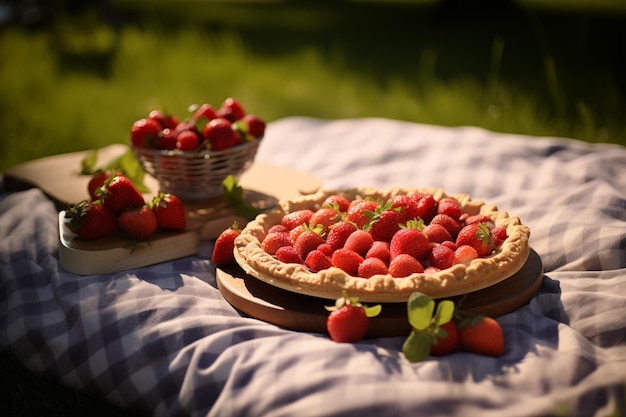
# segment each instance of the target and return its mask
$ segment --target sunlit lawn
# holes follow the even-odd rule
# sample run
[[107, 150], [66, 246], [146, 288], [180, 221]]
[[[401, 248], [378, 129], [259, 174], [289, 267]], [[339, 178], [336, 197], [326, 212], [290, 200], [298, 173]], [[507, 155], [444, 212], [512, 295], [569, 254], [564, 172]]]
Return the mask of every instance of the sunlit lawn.
[[[381, 117], [452, 126], [475, 125], [502, 132], [573, 137], [589, 141], [626, 143], [626, 133], [622, 119], [626, 107], [611, 45], [618, 45], [615, 18], [599, 23], [587, 17], [548, 16], [526, 11], [512, 15], [501, 11], [449, 13], [409, 6], [316, 8], [308, 6], [266, 9], [240, 9], [216, 5], [217, 16], [204, 8], [204, 20], [170, 21], [155, 11], [139, 25], [123, 26], [118, 46], [107, 65], [96, 64], [90, 53], [106, 44], [113, 33], [104, 25], [90, 24], [84, 33], [76, 19], [63, 27], [79, 34], [70, 38], [75, 56], [62, 55], [49, 30], [28, 31], [15, 27], [0, 32], [0, 171], [16, 163], [45, 155], [97, 147], [116, 142], [125, 142], [131, 122], [158, 106], [184, 115], [188, 104], [203, 102], [217, 103], [232, 95], [269, 121], [295, 115], [326, 118]], [[223, 16], [225, 24], [214, 22]]]

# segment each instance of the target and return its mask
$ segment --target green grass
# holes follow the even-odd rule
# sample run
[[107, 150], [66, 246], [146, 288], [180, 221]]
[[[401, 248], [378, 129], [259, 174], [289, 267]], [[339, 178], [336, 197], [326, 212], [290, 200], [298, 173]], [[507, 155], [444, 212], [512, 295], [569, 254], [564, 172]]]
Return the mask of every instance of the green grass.
[[[116, 1], [127, 24], [123, 26], [117, 47], [108, 55], [113, 33], [90, 13], [77, 20], [64, 15], [58, 25], [28, 30], [21, 27], [2, 28], [0, 37], [0, 171], [32, 158], [126, 142], [131, 123], [157, 106], [182, 115], [190, 103], [218, 103], [230, 95], [239, 98], [246, 107], [270, 121], [296, 115], [325, 118], [382, 117], [448, 126], [473, 125], [501, 132], [572, 137], [591, 142], [611, 142], [626, 145], [624, 65], [621, 59], [626, 19], [623, 8], [588, 12], [546, 9], [448, 9], [404, 3], [296, 2], [249, 4], [188, 1]], [[0, 354], [0, 381], [4, 381], [0, 410], [15, 415], [115, 415], [98, 401], [46, 379], [32, 376], [6, 356]], [[64, 413], [63, 408], [79, 412]]]
[[[163, 2], [149, 14], [142, 14], [142, 25], [124, 25], [118, 46], [111, 56], [97, 55], [112, 35], [106, 26], [65, 19], [64, 30], [72, 27], [74, 35], [61, 47], [49, 30], [26, 31], [20, 28], [9, 28], [0, 33], [0, 117], [2, 127], [0, 171], [16, 163], [51, 154], [93, 148], [126, 140], [130, 124], [156, 106], [184, 115], [189, 104], [206, 101], [219, 104], [226, 96], [236, 96], [250, 109], [271, 121], [296, 114], [323, 118], [382, 117], [451, 126], [474, 125], [501, 132], [572, 137], [593, 142], [626, 143], [626, 131], [621, 120], [626, 106], [618, 77], [617, 54], [620, 16], [563, 15], [528, 11], [489, 11], [482, 14], [443, 13], [438, 9], [401, 5], [340, 5], [328, 8], [297, 2], [293, 5], [235, 6], [218, 3], [193, 14], [197, 21], [165, 21], [163, 15], [183, 17], [182, 8], [171, 9], [171, 3]], [[134, 14], [137, 9], [127, 8], [122, 12]]]

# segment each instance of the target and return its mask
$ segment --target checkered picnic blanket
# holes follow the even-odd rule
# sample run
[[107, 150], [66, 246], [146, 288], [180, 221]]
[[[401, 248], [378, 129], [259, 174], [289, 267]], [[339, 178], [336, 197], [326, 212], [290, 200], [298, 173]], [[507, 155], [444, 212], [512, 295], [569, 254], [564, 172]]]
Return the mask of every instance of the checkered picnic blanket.
[[539, 292], [525, 307], [499, 318], [508, 347], [500, 359], [461, 352], [412, 364], [400, 353], [404, 337], [369, 339], [354, 345], [334, 343], [322, 334], [291, 331], [239, 314], [222, 296], [216, 285], [215, 269], [210, 260], [212, 242], [202, 243], [198, 255], [111, 275], [79, 276], [63, 271], [57, 252], [57, 211], [38, 189], [0, 194], [0, 346], [32, 370], [136, 412], [156, 416], [332, 416], [471, 415], [536, 416], [542, 415], [602, 416], [625, 407], [626, 379], [626, 149], [618, 146], [589, 144], [561, 138], [535, 138], [495, 133], [472, 127], [446, 128], [381, 119], [329, 120], [295, 117], [270, 123], [257, 160], [308, 172], [322, 179], [325, 188], [376, 186], [439, 187], [450, 193], [467, 193], [520, 217], [531, 229], [531, 246], [542, 257], [545, 273]]

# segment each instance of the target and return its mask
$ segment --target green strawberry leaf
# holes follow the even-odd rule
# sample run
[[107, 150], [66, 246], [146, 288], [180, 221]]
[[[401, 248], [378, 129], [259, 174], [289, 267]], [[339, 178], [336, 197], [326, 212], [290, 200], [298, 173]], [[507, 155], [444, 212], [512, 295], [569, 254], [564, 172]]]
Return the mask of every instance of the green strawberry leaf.
[[449, 300], [443, 300], [436, 304], [432, 298], [424, 294], [417, 292], [413, 292], [409, 298], [407, 305], [409, 322], [413, 328], [413, 330], [406, 340], [403, 346], [403, 352], [406, 358], [411, 362], [418, 362], [424, 360], [430, 356], [430, 350], [432, 345], [438, 343], [437, 337], [445, 338], [449, 334], [441, 326], [454, 318], [455, 314], [455, 305], [453, 301]]
[[222, 181], [224, 198], [231, 206], [235, 214], [242, 217], [247, 220], [251, 220], [261, 213], [262, 211], [251, 205], [243, 196], [243, 188], [239, 185], [237, 180], [233, 175], [229, 175]]
[[126, 177], [130, 179], [133, 184], [137, 187], [140, 192], [145, 193], [150, 190], [145, 186], [144, 181], [145, 171], [130, 148], [128, 150], [117, 158], [105, 165], [103, 169], [115, 170], [117, 169], [123, 172]]
[[80, 175], [93, 175], [97, 170], [96, 166], [98, 157], [97, 149], [89, 152], [81, 162], [81, 168]]
[[412, 219], [414, 220], [410, 220], [405, 224], [400, 226], [401, 228], [410, 229], [423, 230], [426, 226], [425, 222], [421, 219]]
[[430, 355], [430, 350], [432, 338], [428, 332], [417, 330], [413, 330], [403, 344], [403, 352], [406, 358], [411, 362], [419, 362], [427, 359]]
[[424, 294], [417, 292], [413, 292], [410, 297], [407, 304], [408, 316], [408, 321], [414, 329], [420, 330], [424, 330], [430, 326], [435, 307], [435, 303], [432, 298]]
[[438, 326], [442, 325], [452, 320], [455, 311], [455, 307], [453, 302], [449, 300], [442, 300], [437, 306], [434, 318], [434, 323]]
[[367, 317], [375, 317], [379, 315], [382, 310], [382, 306], [379, 304], [371, 306], [364, 305], [363, 307], [365, 311]]
[[228, 175], [223, 181], [222, 186], [223, 184], [224, 195], [225, 199], [230, 203], [234, 205], [240, 204], [243, 200], [243, 188], [238, 185], [238, 180], [232, 175]]
[[149, 188], [145, 186], [144, 181], [145, 171], [129, 147], [124, 153], [101, 166], [97, 166], [98, 160], [98, 150], [90, 151], [81, 161], [81, 168], [80, 175], [93, 175], [100, 171], [106, 170], [121, 171], [137, 188], [140, 192], [145, 193], [149, 192]]

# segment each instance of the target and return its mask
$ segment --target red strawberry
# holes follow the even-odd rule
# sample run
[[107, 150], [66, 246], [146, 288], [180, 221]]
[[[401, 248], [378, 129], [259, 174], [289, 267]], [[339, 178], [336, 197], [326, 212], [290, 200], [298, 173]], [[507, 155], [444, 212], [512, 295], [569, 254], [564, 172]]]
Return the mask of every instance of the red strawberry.
[[491, 228], [491, 232], [493, 239], [493, 243], [496, 248], [500, 247], [508, 237], [508, 235], [506, 229], [502, 227], [496, 227], [498, 226]]
[[341, 222], [337, 223], [331, 227], [327, 235], [326, 243], [330, 246], [333, 251], [338, 249], [344, 246], [345, 242], [352, 233], [357, 230], [355, 225], [353, 223], [346, 221]]
[[441, 242], [441, 245], [445, 246], [453, 250], [454, 251], [458, 248], [455, 242], [454, 242], [450, 240], [445, 240], [447, 241]]
[[154, 120], [158, 122], [162, 129], [175, 129], [179, 122], [175, 116], [171, 114], [167, 114], [160, 110], [153, 110], [149, 112], [148, 118]]
[[227, 149], [240, 143], [240, 139], [232, 128], [232, 122], [222, 117], [218, 117], [208, 122], [203, 130], [203, 135], [209, 145], [211, 150], [217, 151]]
[[341, 343], [357, 343], [365, 337], [369, 328], [369, 318], [378, 315], [381, 309], [380, 305], [370, 307], [362, 305], [357, 298], [350, 298], [345, 294], [335, 302], [335, 306], [325, 308], [331, 312], [327, 319], [327, 330], [332, 340]]
[[171, 194], [160, 193], [154, 197], [150, 205], [155, 213], [157, 220], [158, 229], [163, 230], [181, 231], [185, 229], [186, 225], [186, 215], [184, 206], [180, 199], [175, 195]]
[[[88, 183], [88, 193], [92, 202], [98, 199], [100, 192], [97, 190], [102, 187], [113, 173], [111, 170], [101, 170], [94, 173]], [[116, 172], [115, 175], [122, 175]]]
[[361, 262], [363, 262], [363, 257], [357, 253], [352, 250], [344, 248], [340, 248], [334, 252], [331, 258], [332, 267], [333, 266], [341, 269], [349, 275], [354, 276], [358, 276], [358, 268]]
[[428, 265], [425, 269], [424, 267], [424, 273], [427, 274], [433, 274], [441, 271], [440, 269], [432, 265]]
[[327, 269], [331, 267], [331, 262], [328, 256], [318, 249], [314, 249], [307, 254], [305, 261], [305, 265], [313, 272], [318, 272], [322, 270]]
[[158, 148], [159, 144], [158, 136], [163, 127], [155, 120], [148, 118], [143, 118], [134, 122], [131, 128], [130, 136], [132, 145], [139, 148]]
[[442, 245], [438, 245], [433, 247], [430, 253], [429, 257], [429, 261], [431, 265], [440, 270], [446, 269], [452, 266], [454, 261], [455, 252], [447, 246]]
[[311, 230], [307, 223], [297, 227], [289, 231], [289, 233], [291, 240], [295, 243], [299, 236], [307, 230]]
[[431, 342], [430, 354], [434, 356], [441, 356], [450, 354], [456, 352], [459, 347], [459, 332], [456, 324], [452, 319], [446, 323], [440, 326], [437, 330], [435, 339]]
[[359, 277], [365, 278], [369, 278], [377, 274], [384, 275], [388, 274], [388, 270], [387, 266], [384, 261], [379, 258], [371, 257], [367, 258], [359, 265], [357, 273]]
[[323, 226], [324, 229], [328, 229], [329, 226], [336, 223], [341, 218], [341, 214], [335, 208], [327, 207], [323, 207], [315, 211], [309, 222], [310, 226], [313, 227], [319, 225]]
[[350, 201], [344, 196], [338, 194], [334, 194], [327, 197], [322, 203], [321, 207], [332, 207], [336, 208], [339, 212], [347, 212], [350, 204]]
[[388, 270], [393, 277], [398, 278], [406, 277], [414, 273], [423, 273], [424, 269], [420, 262], [413, 257], [407, 254], [399, 254], [391, 260]]
[[278, 260], [284, 263], [290, 263], [303, 264], [304, 262], [294, 247], [289, 245], [285, 246], [282, 246], [277, 249], [275, 255]]
[[297, 210], [286, 214], [281, 220], [281, 224], [291, 230], [297, 227], [309, 222], [314, 213], [312, 210], [306, 209], [301, 210]]
[[368, 215], [367, 212], [373, 213], [379, 205], [379, 203], [372, 200], [361, 200], [353, 204], [352, 203], [348, 211], [346, 217], [346, 221], [353, 222], [359, 229], [363, 229], [371, 221]]
[[263, 136], [265, 132], [266, 126], [265, 121], [256, 115], [252, 114], [247, 114], [240, 120], [244, 125], [246, 132], [254, 138], [259, 138]]
[[456, 248], [454, 257], [453, 264], [468, 264], [474, 259], [478, 258], [478, 254], [476, 250], [471, 246], [467, 245], [463, 245]]
[[200, 140], [197, 133], [192, 130], [186, 130], [179, 133], [176, 137], [176, 149], [183, 151], [192, 151], [198, 148], [200, 144]]
[[420, 216], [420, 211], [418, 205], [417, 200], [408, 195], [404, 194], [400, 194], [392, 197], [391, 200], [392, 204], [392, 208], [399, 208], [401, 213], [404, 218], [404, 224], [408, 221], [418, 219]]
[[481, 223], [481, 222], [489, 224], [491, 222], [492, 224], [492, 221], [490, 217], [486, 215], [475, 215], [469, 216], [469, 215], [465, 217], [463, 216], [462, 215], [460, 219], [464, 222], [465, 226], [474, 223]]
[[363, 230], [357, 230], [350, 234], [347, 238], [343, 247], [353, 251], [364, 257], [373, 244], [374, 240], [371, 234]]
[[323, 243], [319, 245], [317, 249], [324, 253], [326, 255], [330, 257], [334, 251], [330, 246], [328, 243]]
[[477, 252], [479, 257], [484, 257], [490, 254], [494, 248], [493, 239], [491, 235], [491, 231], [485, 223], [472, 223], [472, 224], [465, 226], [458, 234], [456, 241], [457, 246], [468, 245], [474, 248]]
[[234, 256], [234, 240], [240, 235], [241, 231], [236, 223], [221, 233], [216, 240], [212, 254], [212, 261], [216, 267], [235, 265], [236, 263]]
[[437, 209], [437, 202], [432, 195], [419, 193], [415, 193], [410, 196], [417, 201], [418, 217], [424, 221], [425, 223], [429, 223], [430, 221], [436, 213]]
[[462, 349], [469, 352], [495, 357], [500, 356], [504, 353], [505, 347], [504, 338], [501, 326], [494, 318], [479, 316], [462, 320], [459, 324], [459, 338]]
[[371, 257], [377, 258], [381, 260], [388, 265], [390, 260], [390, 254], [389, 243], [385, 241], [375, 241], [370, 248], [366, 254], [366, 259]]
[[164, 150], [173, 150], [177, 148], [177, 137], [178, 135], [174, 129], [167, 128], [160, 132], [159, 137], [159, 149]]
[[423, 258], [430, 252], [430, 245], [428, 240], [420, 230], [409, 228], [400, 230], [392, 237], [390, 244], [390, 255], [392, 260], [401, 254], [407, 254], [418, 260]]
[[288, 233], [290, 231], [286, 227], [281, 224], [275, 224], [277, 225], [273, 225], [268, 229], [267, 234], [275, 233], [280, 232], [286, 232]]
[[142, 207], [145, 203], [143, 195], [138, 190], [131, 181], [131, 180], [124, 176], [119, 175], [107, 180], [102, 188], [103, 191], [101, 197], [104, 206], [105, 206], [115, 214], [118, 215], [127, 208]]
[[382, 211], [377, 211], [372, 219], [370, 224], [371, 226], [369, 230], [374, 240], [379, 241], [390, 241], [397, 231], [401, 229], [401, 224], [405, 224], [405, 220], [402, 214], [397, 209], [383, 209], [386, 207], [390, 207], [390, 203], [389, 205], [381, 206]]
[[217, 116], [215, 108], [211, 104], [205, 103], [196, 109], [192, 117], [196, 121], [203, 119], [206, 119], [206, 122], [216, 118]]
[[461, 228], [461, 225], [459, 221], [454, 219], [446, 214], [438, 214], [434, 216], [429, 224], [438, 224], [444, 227], [449, 233], [452, 237], [456, 237], [459, 232]]
[[98, 203], [92, 203], [85, 200], [78, 203], [67, 210], [64, 217], [68, 219], [65, 223], [69, 229], [83, 239], [90, 240], [102, 238], [115, 233], [118, 229], [116, 216], [110, 210]]
[[271, 255], [275, 255], [279, 247], [286, 246], [293, 246], [293, 242], [288, 232], [279, 232], [266, 235], [262, 242], [262, 247], [264, 251]]
[[324, 243], [323, 237], [315, 231], [310, 229], [305, 229], [298, 237], [294, 244], [296, 250], [301, 258], [306, 260], [308, 253], [317, 248], [320, 244]]
[[155, 213], [147, 206], [129, 208], [118, 215], [118, 227], [134, 239], [144, 240], [153, 235], [157, 229], [157, 221]]
[[193, 119], [187, 119], [182, 121], [178, 124], [174, 130], [177, 135], [185, 131], [192, 131], [198, 134], [200, 133]]
[[462, 210], [461, 204], [455, 199], [451, 197], [444, 197], [438, 202], [438, 207], [437, 214], [445, 214], [456, 220], [459, 220]]
[[451, 241], [452, 237], [448, 231], [440, 224], [435, 223], [431, 223], [425, 227], [422, 231], [425, 236], [427, 236], [428, 240], [433, 243], [441, 243], [447, 241]]
[[245, 117], [246, 113], [243, 107], [237, 99], [230, 97], [224, 100], [217, 112], [217, 117], [224, 118], [234, 122]]

